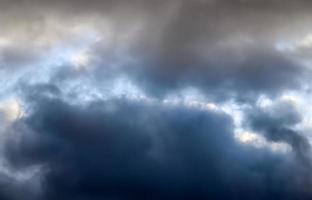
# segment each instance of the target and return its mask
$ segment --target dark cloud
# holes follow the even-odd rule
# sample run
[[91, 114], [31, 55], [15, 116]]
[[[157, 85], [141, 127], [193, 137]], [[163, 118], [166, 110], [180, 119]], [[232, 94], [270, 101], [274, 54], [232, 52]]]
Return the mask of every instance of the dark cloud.
[[[30, 115], [21, 119], [15, 123], [11, 139], [7, 144], [6, 155], [14, 169], [22, 169], [28, 166], [41, 164], [44, 168], [42, 177], [43, 199], [211, 199], [309, 199], [312, 195], [309, 191], [310, 183], [303, 175], [303, 171], [291, 155], [276, 155], [268, 151], [252, 149], [238, 145], [233, 138], [233, 125], [228, 115], [211, 111], [203, 111], [177, 106], [168, 106], [160, 104], [147, 104], [118, 99], [91, 103], [85, 106], [71, 105], [56, 96], [52, 97], [40, 93], [31, 97], [32, 111]], [[292, 184], [288, 180], [296, 180]]]
[[[214, 54], [205, 61], [195, 56], [179, 55], [176, 60], [166, 63], [161, 63], [166, 61], [159, 59], [160, 62], [151, 67], [145, 67], [144, 64], [148, 65], [151, 63], [144, 63], [140, 75], [144, 78], [138, 80], [143, 81], [142, 85], [147, 87], [147, 91], [157, 92], [169, 89], [179, 89], [191, 85], [202, 89], [206, 94], [220, 98], [257, 98], [259, 94], [265, 94], [275, 96], [288, 89], [299, 89], [301, 82], [304, 78], [304, 69], [294, 62], [282, 55], [269, 49], [262, 49], [254, 50], [249, 48], [238, 53], [234, 53], [230, 51]], [[186, 61], [183, 63], [176, 63], [182, 61]], [[183, 59], [192, 59], [187, 61]], [[175, 68], [170, 66], [178, 66]], [[240, 52], [240, 49], [235, 50]], [[178, 60], [178, 57], [183, 58]]]
[[303, 134], [298, 131], [294, 129], [295, 125], [301, 122], [301, 117], [292, 104], [288, 103], [280, 103], [268, 109], [257, 109], [250, 111], [248, 116], [248, 120], [252, 128], [257, 131], [263, 134], [268, 140], [278, 142], [284, 142], [290, 145], [296, 153], [300, 163], [308, 169], [311, 167], [310, 151], [311, 147], [307, 139]]
[[[58, 1], [52, 2], [30, 0], [26, 1], [2, 2], [4, 10], [21, 10], [13, 20], [23, 23], [25, 27], [24, 34], [35, 40], [43, 36], [55, 38], [54, 32], [61, 32], [56, 35], [62, 38], [63, 32], [70, 31], [59, 27], [70, 27], [71, 25], [88, 24], [95, 28], [99, 35], [105, 37], [104, 31], [108, 21], [110, 33], [114, 36], [109, 37], [110, 46], [103, 39], [90, 47], [90, 54], [97, 59], [89, 65], [97, 65], [93, 75], [100, 80], [124, 74], [130, 75], [135, 81], [153, 95], [161, 94], [190, 85], [201, 88], [209, 95], [224, 98], [235, 96], [248, 99], [256, 96], [260, 93], [278, 94], [287, 89], [298, 89], [306, 69], [298, 63], [275, 49], [275, 44], [280, 37], [291, 37], [305, 34], [309, 19], [308, 10], [312, 5], [304, 1], [204, 1], [200, 0], [190, 1], [177, 0], [169, 1], [146, 1], [136, 0], [132, 2], [120, 1]], [[4, 57], [17, 63], [28, 62], [27, 56], [33, 58], [26, 53], [22, 56], [17, 52]], [[127, 61], [121, 62], [126, 57], [130, 57], [134, 62]], [[51, 19], [55, 20], [56, 24], [50, 23]], [[30, 45], [29, 48], [37, 48]], [[7, 13], [6, 17], [12, 16]], [[15, 30], [14, 26], [9, 29]]]
[[[270, 1], [260, 2], [256, 1], [248, 2], [237, 1], [233, 2], [223, 1], [181, 1], [161, 2], [151, 10], [149, 6], [154, 5], [149, 3], [142, 3], [129, 5], [123, 2], [114, 3], [119, 8], [126, 8], [115, 15], [107, 14], [104, 10], [101, 15], [108, 18], [112, 23], [112, 31], [114, 35], [112, 44], [107, 47], [105, 42], [100, 41], [91, 47], [90, 54], [96, 58], [92, 64], [96, 65], [95, 77], [100, 80], [124, 74], [129, 75], [139, 85], [152, 95], [162, 94], [188, 86], [200, 87], [205, 93], [218, 98], [227, 98], [231, 97], [252, 98], [257, 97], [259, 93], [265, 93], [269, 95], [277, 95], [288, 89], [299, 89], [301, 82], [305, 79], [304, 75], [307, 69], [291, 58], [274, 48], [279, 37], [291, 37], [294, 33], [291, 27], [305, 27], [297, 19], [305, 16], [304, 11], [298, 12], [295, 8], [300, 5], [311, 6], [304, 3], [297, 3], [290, 1], [286, 4], [279, 1]], [[133, 26], [138, 28], [128, 40], [123, 39], [134, 30]], [[120, 62], [128, 56], [134, 62]], [[99, 22], [94, 25], [100, 30], [103, 24]], [[287, 20], [283, 19], [291, 14]], [[303, 28], [298, 28], [304, 33]], [[95, 5], [101, 4], [95, 1]]]
[[[268, 109], [258, 108], [254, 102], [261, 96], [276, 97], [288, 90], [300, 90], [310, 77], [310, 71], [303, 64], [300, 54], [289, 54], [276, 47], [279, 40], [298, 41], [310, 33], [312, 3], [302, 0], [232, 0], [165, 0], [154, 1], [138, 0], [129, 1], [117, 0], [53, 0], [1, 0], [0, 5], [0, 73], [10, 68], [12, 73], [0, 74], [7, 81], [1, 89], [12, 93], [0, 95], [20, 98], [25, 110], [16, 121], [4, 128], [9, 140], [3, 140], [5, 152], [0, 152], [7, 164], [3, 167], [14, 173], [36, 166], [43, 168], [38, 175], [24, 182], [13, 176], [0, 173], [0, 199], [45, 199], [49, 200], [64, 199], [221, 199], [290, 199], [311, 199], [312, 178], [309, 174], [311, 165], [309, 140], [296, 128], [305, 113], [299, 113], [290, 104], [280, 104]], [[284, 154], [274, 153], [267, 149], [252, 148], [238, 143], [234, 139], [235, 126], [232, 121], [234, 117], [219, 111], [197, 109], [193, 107], [161, 103], [164, 95], [177, 93], [186, 88], [194, 88], [218, 105], [223, 102], [246, 103], [241, 110], [247, 117], [243, 128], [247, 127], [262, 135], [270, 142], [281, 142], [290, 145], [292, 150]], [[115, 98], [111, 84], [120, 77], [126, 77], [148, 97], [152, 97], [156, 101], [147, 101], [143, 99]], [[93, 89], [107, 100], [94, 100], [87, 91]], [[299, 51], [307, 51], [312, 44], [307, 44]], [[6, 117], [7, 113], [1, 113], [1, 119]], [[137, 91], [128, 91], [130, 96]], [[123, 83], [122, 87], [128, 87], [127, 83]], [[90, 101], [85, 102], [81, 96]]]
[[18, 180], [4, 173], [0, 173], [0, 199], [5, 200], [21, 200], [19, 199], [31, 200], [38, 197], [40, 195], [36, 189], [37, 183], [34, 179], [23, 181]]

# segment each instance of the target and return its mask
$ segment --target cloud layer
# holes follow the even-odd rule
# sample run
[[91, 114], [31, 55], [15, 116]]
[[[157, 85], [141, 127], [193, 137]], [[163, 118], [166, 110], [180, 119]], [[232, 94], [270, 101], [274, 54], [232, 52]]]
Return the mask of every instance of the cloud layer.
[[141, 1], [101, 0], [77, 1], [14, 0], [0, 2], [0, 155], [0, 198], [9, 200], [32, 199], [82, 199], [234, 199], [311, 199], [311, 129], [312, 111], [309, 107], [312, 99], [310, 83], [311, 77], [311, 15], [312, 3], [301, 0], [253, 0], [249, 1], [203, 0]]
[[[41, 182], [44, 193], [40, 198], [49, 199], [164, 199], [205, 199], [210, 198], [233, 199], [304, 199], [310, 196], [310, 180], [306, 180], [306, 171], [297, 165], [295, 156], [287, 157], [276, 155], [267, 150], [257, 150], [247, 147], [239, 146], [235, 141], [233, 135], [233, 123], [228, 115], [215, 111], [205, 111], [177, 106], [169, 106], [157, 103], [153, 104], [133, 102], [118, 99], [101, 102], [92, 102], [84, 108], [69, 104], [56, 97], [52, 98], [35, 96], [33, 102], [35, 107], [30, 115], [17, 121], [14, 126], [15, 137], [8, 144], [6, 154], [14, 168], [24, 168], [33, 165], [43, 165], [44, 178]], [[297, 179], [296, 183], [288, 183], [288, 179]]]

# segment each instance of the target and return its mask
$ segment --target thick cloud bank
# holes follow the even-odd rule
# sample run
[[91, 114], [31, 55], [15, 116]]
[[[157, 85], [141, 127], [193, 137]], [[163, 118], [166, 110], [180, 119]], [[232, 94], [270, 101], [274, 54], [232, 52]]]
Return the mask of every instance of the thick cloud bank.
[[255, 150], [251, 148], [240, 146], [234, 141], [232, 120], [226, 114], [213, 111], [208, 112], [179, 106], [170, 107], [159, 104], [144, 104], [118, 99], [101, 102], [93, 102], [83, 107], [69, 104], [56, 97], [51, 98], [37, 96], [32, 98], [34, 106], [32, 113], [28, 116], [17, 121], [13, 129], [15, 137], [8, 141], [6, 154], [13, 168], [24, 168], [33, 165], [41, 165], [43, 169], [41, 182], [43, 191], [41, 198], [46, 199], [212, 199], [308, 199], [311, 194], [310, 189], [311, 184], [306, 175], [305, 167], [297, 166], [297, 159], [293, 156], [287, 157], [276, 155], [266, 150]]
[[312, 127], [311, 89], [312, 3], [301, 0], [132, 0], [0, 0], [0, 199], [9, 200], [100, 200], [165, 199], [285, 200], [312, 199], [311, 157]]

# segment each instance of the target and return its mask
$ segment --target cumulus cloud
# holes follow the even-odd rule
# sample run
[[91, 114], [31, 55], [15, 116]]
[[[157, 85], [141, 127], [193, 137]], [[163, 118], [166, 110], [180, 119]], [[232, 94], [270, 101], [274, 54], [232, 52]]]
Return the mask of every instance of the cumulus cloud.
[[[210, 198], [233, 199], [261, 199], [308, 198], [310, 194], [309, 189], [310, 182], [304, 179], [302, 168], [297, 167], [296, 159], [288, 156], [278, 155], [266, 150], [260, 150], [239, 146], [234, 140], [232, 119], [226, 114], [218, 111], [206, 111], [180, 106], [170, 106], [159, 103], [151, 104], [120, 99], [93, 102], [84, 107], [69, 104], [57, 96], [51, 97], [43, 95], [31, 98], [32, 110], [29, 114], [16, 122], [13, 129], [14, 135], [9, 141], [6, 150], [6, 155], [14, 169], [21, 169], [34, 165], [40, 165], [44, 168], [41, 181], [44, 195], [43, 199], [86, 199], [90, 198], [99, 199], [107, 198], [118, 199], [172, 199], [188, 198], [205, 199]], [[296, 179], [297, 183], [289, 184], [288, 179]]]

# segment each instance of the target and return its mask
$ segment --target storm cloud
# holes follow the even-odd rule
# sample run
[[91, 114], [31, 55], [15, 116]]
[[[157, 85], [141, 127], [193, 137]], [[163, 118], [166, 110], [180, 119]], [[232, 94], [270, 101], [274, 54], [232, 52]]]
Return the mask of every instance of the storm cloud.
[[[152, 1], [138, 1], [130, 2], [118, 1], [57, 1], [52, 3], [48, 1], [28, 1], [3, 3], [4, 28], [3, 35], [9, 35], [6, 44], [4, 39], [4, 46], [2, 56], [2, 65], [11, 68], [16, 65], [26, 65], [30, 62], [41, 61], [46, 56], [52, 56], [49, 52], [58, 44], [66, 41], [71, 48], [88, 45], [80, 52], [86, 54], [84, 59], [88, 60], [98, 79], [109, 78], [125, 73], [137, 81], [147, 92], [151, 91], [152, 95], [166, 93], [171, 90], [191, 85], [202, 88], [205, 92], [240, 96], [239, 91], [244, 90], [251, 96], [258, 92], [273, 94], [279, 93], [287, 88], [299, 88], [301, 80], [306, 70], [294, 59], [275, 49], [278, 37], [287, 37], [292, 38], [303, 37], [306, 32], [306, 23], [310, 18], [307, 14], [311, 5], [305, 1], [252, 1], [248, 2], [240, 1], [176, 1]], [[13, 19], [11, 12], [18, 14]], [[294, 33], [293, 29], [301, 30]]]
[[[276, 155], [266, 150], [257, 150], [247, 147], [239, 146], [235, 141], [233, 135], [233, 123], [228, 115], [214, 111], [209, 112], [180, 106], [169, 107], [158, 103], [152, 104], [115, 99], [102, 102], [93, 102], [83, 107], [68, 104], [57, 97], [50, 98], [45, 96], [32, 97], [34, 107], [32, 112], [29, 116], [19, 119], [13, 126], [14, 137], [7, 142], [6, 155], [13, 168], [23, 168], [40, 164], [43, 168], [42, 180], [43, 195], [39, 198], [50, 199], [193, 199], [207, 199], [211, 198], [232, 199], [308, 199], [310, 195], [309, 187], [311, 183], [304, 175], [305, 171], [297, 166], [295, 156], [287, 157]], [[289, 183], [288, 179], [297, 179], [295, 183]]]
[[137, 0], [130, 1], [116, 0], [54, 0], [1, 0], [0, 8], [0, 199], [10, 200], [103, 199], [256, 199], [312, 199], [311, 152], [312, 109], [311, 78], [311, 56], [312, 43], [311, 16], [312, 3], [302, 0], [191, 0], [149, 1]]

